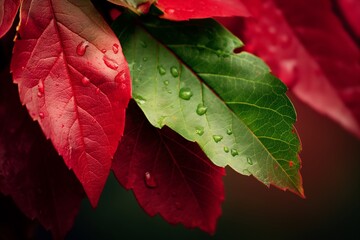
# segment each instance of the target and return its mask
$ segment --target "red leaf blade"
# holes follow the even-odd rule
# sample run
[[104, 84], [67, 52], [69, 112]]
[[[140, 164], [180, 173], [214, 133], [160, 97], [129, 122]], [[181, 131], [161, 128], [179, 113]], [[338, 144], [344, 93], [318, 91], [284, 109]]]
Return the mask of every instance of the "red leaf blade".
[[169, 129], [158, 130], [151, 125], [133, 102], [127, 112], [127, 122], [124, 136], [115, 156], [112, 168], [119, 182], [128, 189], [132, 189], [139, 203], [146, 212], [152, 216], [158, 213], [166, 220], [173, 224], [181, 223], [190, 228], [197, 227], [207, 232], [214, 233], [217, 219], [221, 213], [221, 204], [224, 198], [224, 192], [222, 180], [224, 169], [215, 166], [208, 160], [197, 144], [187, 141]]
[[110, 169], [112, 157], [123, 132], [125, 116], [125, 111], [131, 92], [129, 69], [125, 60], [118, 40], [93, 6], [90, 1], [83, 0], [72, 3], [67, 1], [53, 1], [31, 0], [23, 2], [21, 9], [21, 23], [19, 31], [20, 39], [15, 44], [11, 68], [15, 82], [18, 86], [22, 103], [26, 105], [32, 118], [39, 122], [46, 136], [51, 139], [55, 147], [69, 168], [73, 169], [77, 177], [83, 185], [92, 205], [96, 206]]
[[244, 4], [239, 0], [229, 0], [225, 1], [219, 0], [200, 0], [195, 2], [191, 0], [159, 0], [157, 5], [164, 13], [163, 17], [167, 19], [174, 20], [184, 20], [202, 18], [220, 17], [239, 16], [250, 16], [249, 12]]
[[50, 141], [46, 141], [39, 127], [28, 117], [25, 109], [21, 107], [16, 89], [11, 82], [9, 77], [0, 82], [0, 121], [1, 125], [0, 138], [0, 191], [5, 194], [11, 196], [21, 211], [31, 219], [36, 218], [46, 229], [51, 230], [55, 239], [63, 239], [72, 226], [84, 195], [83, 189], [72, 172], [67, 169], [62, 160], [51, 145]]
[[11, 27], [13, 23], [15, 18], [20, 4], [20, 0], [0, 0], [0, 38], [4, 36], [8, 31]]

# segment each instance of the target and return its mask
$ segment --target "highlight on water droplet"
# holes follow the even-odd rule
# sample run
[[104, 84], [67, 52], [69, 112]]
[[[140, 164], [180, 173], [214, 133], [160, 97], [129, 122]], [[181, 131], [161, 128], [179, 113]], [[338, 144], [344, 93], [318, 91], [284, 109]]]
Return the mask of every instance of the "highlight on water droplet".
[[197, 135], [202, 136], [204, 133], [204, 128], [202, 127], [196, 127], [195, 131]]
[[163, 81], [164, 85], [169, 85], [169, 81], [168, 80], [164, 80], [166, 81]]
[[119, 45], [115, 43], [114, 43], [112, 47], [113, 52], [116, 54], [118, 53], [119, 49]]
[[249, 165], [253, 165], [253, 162], [251, 158], [249, 157], [247, 157], [247, 162]]
[[207, 111], [207, 107], [205, 106], [203, 106], [205, 105], [201, 103], [199, 104], [198, 105], [196, 111], [196, 112], [199, 116], [204, 115]]
[[232, 129], [228, 128], [230, 129], [227, 129], [226, 133], [229, 135], [233, 134], [232, 133]]
[[166, 74], [166, 70], [163, 66], [159, 65], [158, 67], [158, 71], [160, 75], [165, 75]]
[[152, 176], [150, 172], [145, 172], [145, 182], [146, 186], [150, 188], [154, 188], [157, 187], [157, 184], [155, 180], [154, 176]]
[[234, 157], [238, 155], [238, 151], [235, 149], [231, 149], [231, 155]]
[[86, 49], [89, 45], [89, 42], [87, 41], [83, 41], [79, 43], [76, 49], [76, 51], [77, 55], [82, 56], [85, 54], [86, 50]]
[[99, 94], [100, 92], [100, 88], [96, 88], [95, 92], [97, 93], [95, 94]]
[[89, 77], [88, 79], [86, 76], [84, 76], [81, 81], [84, 86], [88, 86], [90, 83]]
[[224, 148], [223, 148], [225, 153], [228, 153], [229, 152], [229, 148], [225, 146]]
[[174, 14], [175, 13], [175, 9], [170, 8], [166, 8], [168, 9], [165, 9], [165, 12], [168, 14]]
[[177, 67], [174, 66], [170, 68], [170, 72], [173, 77], [176, 78], [179, 76], [179, 69], [178, 71]]
[[39, 115], [40, 118], [43, 119], [44, 119], [45, 116], [43, 112], [40, 112]]
[[219, 135], [213, 135], [213, 139], [216, 143], [220, 142], [223, 138], [223, 136]]
[[179, 97], [184, 100], [190, 100], [193, 95], [193, 94], [190, 88], [184, 87], [185, 88], [181, 88], [179, 92]]
[[105, 55], [104, 54], [103, 60], [106, 66], [110, 68], [111, 69], [116, 70], [119, 66], [117, 62], [115, 60], [111, 59]]
[[102, 53], [106, 53], [106, 49], [102, 49], [101, 51]]
[[40, 99], [43, 95], [40, 91], [37, 93], [37, 95]]

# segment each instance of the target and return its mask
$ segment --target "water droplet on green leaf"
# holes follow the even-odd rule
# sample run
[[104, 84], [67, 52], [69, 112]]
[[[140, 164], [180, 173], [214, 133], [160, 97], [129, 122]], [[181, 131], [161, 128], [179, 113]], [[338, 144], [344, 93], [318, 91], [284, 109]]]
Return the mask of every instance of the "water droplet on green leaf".
[[196, 111], [197, 114], [201, 116], [202, 115], [204, 115], [207, 111], [207, 107], [202, 104], [198, 104]]
[[204, 133], [204, 128], [202, 127], [197, 127], [196, 130], [196, 134], [200, 136], [202, 136]]
[[229, 152], [229, 148], [225, 146], [224, 148], [224, 152], [228, 153]]
[[193, 95], [193, 94], [190, 88], [184, 87], [185, 88], [181, 88], [179, 92], [179, 97], [184, 100], [190, 100], [190, 99]]
[[223, 138], [223, 136], [219, 135], [213, 135], [213, 138], [216, 143], [220, 142]]
[[253, 165], [253, 162], [251, 158], [249, 157], [247, 157], [247, 162], [249, 165]]
[[170, 68], [171, 75], [175, 78], [177, 78], [179, 76], [179, 72], [177, 68], [173, 66], [173, 67]]
[[235, 149], [231, 149], [231, 155], [234, 157], [238, 155], [238, 151]]
[[160, 75], [165, 75], [166, 73], [166, 71], [164, 67], [162, 66], [158, 66], [158, 70]]
[[229, 135], [233, 134], [232, 133], [232, 130], [231, 129], [227, 129], [226, 133]]

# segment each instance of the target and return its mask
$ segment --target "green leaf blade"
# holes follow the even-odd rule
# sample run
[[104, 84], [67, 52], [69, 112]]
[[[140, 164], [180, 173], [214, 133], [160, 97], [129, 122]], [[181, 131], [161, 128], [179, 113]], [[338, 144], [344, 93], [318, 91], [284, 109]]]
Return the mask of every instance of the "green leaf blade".
[[[286, 88], [281, 82], [270, 74], [267, 66], [259, 59], [248, 53], [233, 54], [234, 49], [243, 45], [240, 41], [214, 21], [208, 19], [178, 23], [155, 20], [140, 22], [134, 21], [134, 25], [122, 31], [118, 23], [116, 31], [123, 45], [125, 55], [132, 66], [131, 71], [133, 82], [133, 96], [151, 123], [157, 127], [168, 126], [189, 140], [197, 142], [210, 159], [218, 166], [230, 166], [241, 174], [254, 176], [268, 186], [272, 184], [282, 189], [288, 189], [303, 196], [302, 181], [299, 171], [300, 163], [298, 156], [300, 144], [297, 134], [292, 132], [296, 116], [293, 106], [285, 94]], [[199, 106], [204, 109], [198, 113]]]

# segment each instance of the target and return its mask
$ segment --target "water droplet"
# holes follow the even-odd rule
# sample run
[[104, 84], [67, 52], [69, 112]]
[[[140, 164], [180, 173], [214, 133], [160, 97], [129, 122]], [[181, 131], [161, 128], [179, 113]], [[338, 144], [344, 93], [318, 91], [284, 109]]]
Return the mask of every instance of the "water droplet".
[[179, 76], [179, 72], [177, 68], [173, 66], [173, 67], [170, 68], [171, 75], [175, 78], [177, 78]]
[[37, 95], [40, 99], [43, 95], [41, 92], [38, 92]]
[[233, 134], [232, 133], [232, 129], [228, 128], [230, 129], [227, 129], [226, 133], [229, 135]]
[[85, 54], [86, 50], [86, 49], [89, 45], [88, 46], [89, 42], [87, 41], [83, 41], [79, 43], [76, 49], [76, 51], [77, 55], [82, 56]]
[[165, 75], [166, 73], [166, 71], [164, 67], [162, 66], [158, 66], [158, 70], [160, 75]]
[[229, 152], [229, 148], [225, 146], [224, 148], [224, 152], [228, 153]]
[[167, 81], [166, 79], [163, 83], [165, 84], [163, 85], [168, 85], [169, 83], [168, 79]]
[[104, 54], [103, 60], [106, 66], [114, 70], [116, 70], [119, 66], [117, 62], [115, 60], [111, 59], [105, 55]]
[[171, 8], [167, 8], [166, 10], [165, 8], [165, 12], [168, 14], [174, 14], [175, 12], [175, 10]]
[[289, 166], [290, 168], [294, 166], [294, 162], [290, 160], [289, 162]]
[[238, 151], [235, 149], [231, 149], [231, 155], [234, 157], [238, 155]]
[[144, 48], [148, 47], [147, 46], [146, 42], [142, 41], [140, 41], [140, 45]]
[[39, 115], [40, 118], [43, 119], [44, 119], [45, 116], [43, 112], [40, 112]]
[[223, 136], [219, 135], [213, 135], [213, 139], [216, 143], [220, 142], [223, 138]]
[[106, 53], [106, 49], [102, 49], [101, 51], [102, 53]]
[[90, 83], [90, 82], [89, 78], [88, 78], [84, 76], [81, 81], [84, 86], [88, 86]]
[[126, 80], [126, 76], [125, 71], [121, 71], [115, 76], [114, 81], [118, 83], [124, 83]]
[[115, 54], [117, 54], [119, 50], [119, 45], [115, 43], [114, 45], [113, 43], [112, 49]]
[[157, 184], [154, 177], [149, 173], [151, 172], [146, 172], [145, 175], [145, 180], [146, 186], [150, 188], [154, 188], [157, 187]]
[[196, 131], [195, 131], [197, 135], [202, 136], [204, 133], [204, 128], [202, 127], [196, 127]]
[[95, 91], [97, 95], [98, 94], [100, 93], [100, 89], [98, 88], [97, 87]]
[[149, 59], [147, 57], [143, 57], [143, 61], [145, 62]]
[[41, 79], [38, 84], [38, 91], [43, 94], [44, 92], [44, 83]]
[[247, 162], [249, 165], [253, 165], [253, 162], [251, 158], [249, 157], [247, 157]]
[[186, 88], [181, 88], [179, 92], [179, 97], [182, 99], [186, 100], [190, 100], [190, 99], [193, 95], [193, 94], [190, 88], [184, 87]]
[[205, 104], [198, 104], [196, 111], [197, 114], [201, 116], [202, 115], [204, 115], [207, 111], [207, 107], [205, 106], [203, 105]]

